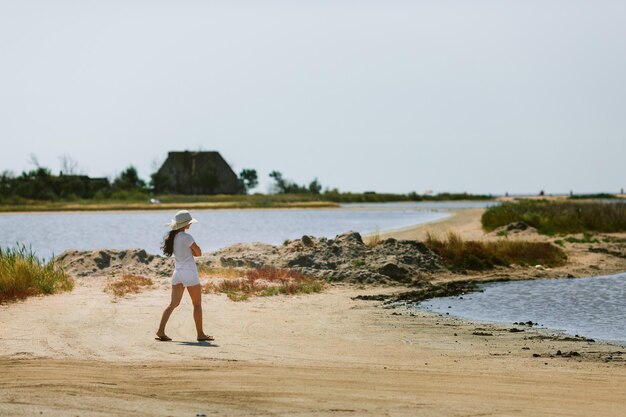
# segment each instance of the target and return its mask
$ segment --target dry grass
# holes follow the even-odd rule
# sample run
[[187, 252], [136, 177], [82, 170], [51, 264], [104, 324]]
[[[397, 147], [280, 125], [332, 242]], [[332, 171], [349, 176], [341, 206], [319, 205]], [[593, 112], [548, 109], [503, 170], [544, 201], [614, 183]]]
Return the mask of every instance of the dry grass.
[[22, 299], [39, 294], [51, 294], [62, 291], [72, 291], [75, 281], [64, 271], [63, 266], [52, 260], [46, 262], [39, 260], [31, 250], [22, 245], [16, 249], [0, 249], [0, 303]]
[[474, 270], [485, 270], [500, 266], [508, 266], [515, 264], [523, 266], [539, 264], [548, 267], [554, 267], [564, 265], [567, 258], [563, 250], [549, 243], [539, 242], [510, 241], [505, 239], [497, 241], [484, 242], [474, 241], [465, 241], [457, 234], [450, 232], [445, 239], [437, 238], [429, 233], [426, 240], [426, 245], [434, 252], [441, 257], [448, 268], [453, 271]]
[[202, 265], [198, 265], [198, 272], [200, 277], [205, 278], [240, 278], [244, 276], [244, 270], [238, 269], [236, 268], [212, 267], [205, 264], [200, 264]]
[[117, 278], [110, 278], [105, 286], [104, 291], [112, 294], [116, 297], [122, 297], [129, 294], [136, 294], [142, 291], [144, 288], [153, 286], [154, 284], [152, 279], [139, 275], [125, 274]]
[[221, 268], [217, 270], [225, 271], [227, 275], [221, 275], [216, 271], [215, 277], [219, 277], [217, 281], [205, 283], [203, 287], [203, 293], [225, 293], [232, 301], [243, 301], [252, 296], [271, 296], [283, 294], [307, 294], [321, 292], [324, 286], [322, 282], [294, 270], [271, 268], [263, 268], [240, 270], [232, 268]]
[[364, 243], [368, 246], [372, 248], [378, 245], [384, 241], [385, 239], [382, 238], [380, 233], [381, 232], [377, 231], [373, 233], [368, 235], [364, 238]]

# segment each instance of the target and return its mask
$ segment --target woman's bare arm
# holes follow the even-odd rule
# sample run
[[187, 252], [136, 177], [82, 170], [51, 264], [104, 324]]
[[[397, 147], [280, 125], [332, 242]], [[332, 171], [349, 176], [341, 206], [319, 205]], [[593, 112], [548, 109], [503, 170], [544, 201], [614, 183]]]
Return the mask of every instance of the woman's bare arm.
[[194, 242], [190, 247], [191, 250], [193, 255], [197, 257], [202, 255], [202, 252], [199, 246]]

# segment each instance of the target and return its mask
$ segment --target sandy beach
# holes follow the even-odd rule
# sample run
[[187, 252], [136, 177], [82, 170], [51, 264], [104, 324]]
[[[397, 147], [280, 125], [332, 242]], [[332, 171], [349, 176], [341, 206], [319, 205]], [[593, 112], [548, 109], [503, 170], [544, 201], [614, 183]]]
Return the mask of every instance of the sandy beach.
[[[195, 342], [191, 303], [186, 295], [167, 327], [173, 342], [155, 342], [153, 337], [162, 310], [170, 299], [168, 278], [155, 278], [155, 288], [117, 300], [103, 290], [107, 277], [89, 276], [77, 279], [75, 291], [0, 306], [0, 416], [52, 415], [57, 416], [130, 416], [261, 415], [470, 416], [626, 416], [626, 348], [519, 327], [523, 331], [511, 332], [512, 326], [484, 325], [419, 311], [385, 308], [380, 302], [355, 300], [354, 296], [396, 292], [401, 288], [335, 284], [321, 294], [256, 298], [243, 302], [232, 302], [223, 295], [204, 295], [205, 329], [217, 339], [211, 344]], [[443, 221], [387, 234], [400, 239], [422, 239], [426, 232], [454, 230], [469, 238], [490, 239], [480, 228], [480, 210], [466, 210]], [[584, 274], [596, 261], [577, 257], [590, 255], [575, 250], [568, 273]], [[621, 262], [590, 269], [599, 272], [623, 268]], [[539, 274], [563, 274], [559, 271], [535, 271]]]

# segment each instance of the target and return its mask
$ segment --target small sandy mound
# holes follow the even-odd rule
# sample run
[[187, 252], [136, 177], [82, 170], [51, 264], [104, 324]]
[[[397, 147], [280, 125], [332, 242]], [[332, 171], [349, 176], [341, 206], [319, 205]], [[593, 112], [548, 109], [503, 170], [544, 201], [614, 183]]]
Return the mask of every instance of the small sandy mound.
[[128, 249], [126, 250], [107, 250], [85, 251], [72, 250], [66, 251], [56, 257], [56, 260], [61, 262], [65, 265], [67, 272], [75, 276], [80, 277], [90, 275], [112, 275], [120, 273], [126, 273], [142, 275], [163, 276], [167, 276], [171, 274], [174, 262], [170, 259], [155, 255], [149, 254], [143, 249]]

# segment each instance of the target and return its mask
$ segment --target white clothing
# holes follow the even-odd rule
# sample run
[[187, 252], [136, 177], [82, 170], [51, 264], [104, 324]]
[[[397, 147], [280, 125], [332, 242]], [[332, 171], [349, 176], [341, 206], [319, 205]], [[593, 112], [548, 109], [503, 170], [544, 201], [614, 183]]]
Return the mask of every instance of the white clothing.
[[175, 269], [171, 280], [171, 284], [174, 285], [182, 283], [186, 287], [200, 284], [197, 268], [193, 254], [191, 250], [191, 246], [195, 242], [192, 236], [185, 232], [180, 232], [174, 236], [173, 253], [175, 260]]

